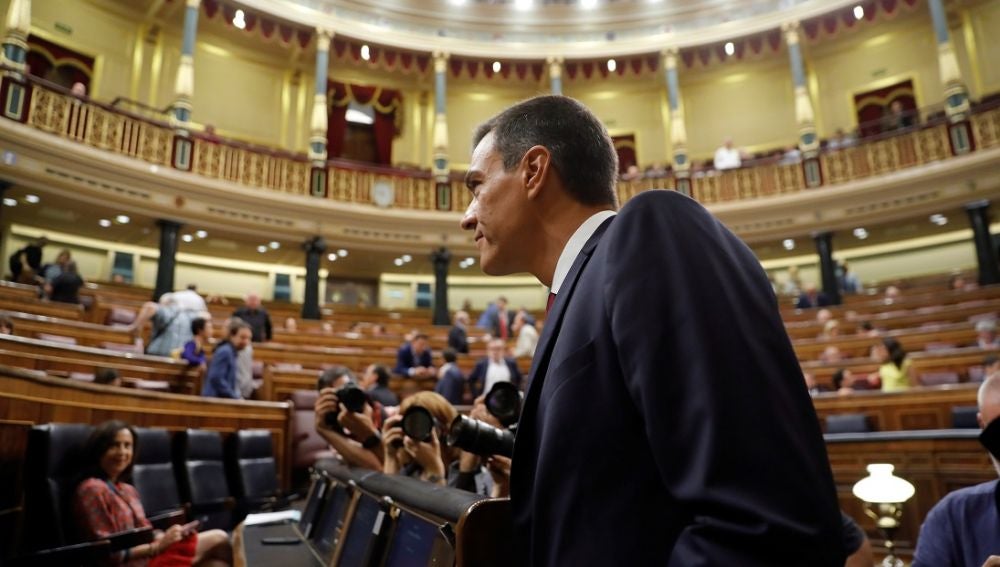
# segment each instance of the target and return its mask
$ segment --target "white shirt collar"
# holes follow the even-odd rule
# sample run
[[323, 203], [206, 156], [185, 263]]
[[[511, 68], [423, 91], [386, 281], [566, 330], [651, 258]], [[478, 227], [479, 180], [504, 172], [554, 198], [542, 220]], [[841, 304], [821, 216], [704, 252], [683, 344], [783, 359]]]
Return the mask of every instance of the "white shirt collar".
[[562, 284], [566, 277], [576, 258], [586, 243], [605, 220], [617, 214], [614, 210], [603, 210], [591, 216], [578, 227], [565, 246], [558, 260], [550, 289], [551, 293], [558, 294]]

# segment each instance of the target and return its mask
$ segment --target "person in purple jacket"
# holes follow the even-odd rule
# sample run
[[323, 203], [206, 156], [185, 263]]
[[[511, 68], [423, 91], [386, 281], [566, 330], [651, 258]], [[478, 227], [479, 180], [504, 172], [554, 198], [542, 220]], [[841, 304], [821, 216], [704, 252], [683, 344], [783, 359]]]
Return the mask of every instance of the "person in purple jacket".
[[191, 329], [193, 338], [185, 344], [181, 353], [180, 358], [188, 362], [189, 366], [196, 366], [201, 367], [203, 371], [206, 366], [206, 358], [205, 347], [210, 341], [213, 331], [211, 321], [201, 318], [197, 318], [191, 321]]

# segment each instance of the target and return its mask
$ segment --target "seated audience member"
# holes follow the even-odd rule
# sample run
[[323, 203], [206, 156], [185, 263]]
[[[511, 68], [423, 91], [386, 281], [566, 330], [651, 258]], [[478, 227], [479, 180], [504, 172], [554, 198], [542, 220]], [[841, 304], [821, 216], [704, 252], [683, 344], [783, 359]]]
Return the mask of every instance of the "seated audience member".
[[832, 151], [838, 150], [844, 147], [845, 136], [844, 132], [842, 128], [837, 128], [833, 136], [827, 141], [826, 148]]
[[94, 377], [94, 383], [119, 387], [122, 386], [122, 381], [117, 370], [110, 368], [101, 368], [96, 370]]
[[824, 323], [823, 330], [818, 338], [825, 339], [829, 339], [837, 337], [840, 335], [840, 330], [839, 323], [836, 319], [832, 319]]
[[249, 325], [235, 318], [229, 325], [227, 338], [216, 346], [205, 376], [201, 396], [238, 399], [243, 397], [238, 387], [237, 374], [237, 353], [249, 345], [251, 338], [251, 331]]
[[888, 392], [908, 389], [911, 384], [911, 364], [906, 352], [897, 340], [891, 337], [885, 337], [871, 349], [871, 357], [881, 364], [878, 371], [868, 378], [870, 383], [881, 382], [882, 390]]
[[252, 330], [252, 338], [253, 342], [263, 342], [272, 340], [272, 326], [269, 314], [261, 305], [261, 300], [259, 295], [255, 293], [248, 293], [245, 298], [245, 305], [235, 310], [233, 316], [241, 319], [247, 323]]
[[[853, 393], [855, 389], [855, 385], [856, 381], [852, 371], [848, 368], [843, 368], [836, 371], [832, 376], [832, 382], [834, 389], [838, 394], [845, 395]], [[860, 382], [862, 389], [867, 389], [867, 384], [864, 380]]]
[[[64, 249], [58, 254], [55, 262], [43, 266], [40, 274], [43, 278], [46, 286], [50, 286], [53, 280], [61, 274], [65, 268], [66, 264], [72, 260], [71, 253], [68, 249]], [[51, 293], [51, 288], [46, 288], [47, 293]]]
[[26, 283], [31, 284], [36, 283], [36, 278], [41, 276], [40, 272], [42, 265], [42, 254], [44, 246], [48, 244], [48, 239], [44, 236], [14, 252], [9, 259], [9, 266], [13, 281], [20, 283]]
[[869, 337], [875, 337], [879, 336], [879, 332], [870, 321], [862, 321], [857, 328], [857, 333], [862, 336]]
[[808, 391], [811, 396], [824, 392], [825, 390], [816, 380], [814, 375], [808, 372], [804, 372], [803, 377]]
[[297, 321], [294, 317], [287, 317], [284, 323], [284, 330], [290, 332], [298, 332]]
[[77, 81], [72, 84], [70, 91], [73, 96], [80, 98], [85, 98], [87, 95], [87, 89], [85, 84], [79, 81]]
[[69, 261], [63, 268], [61, 273], [48, 284], [50, 290], [49, 297], [50, 301], [78, 304], [80, 303], [79, 290], [85, 283], [78, 273], [77, 265], [75, 261]]
[[334, 330], [332, 323], [328, 322], [323, 322], [321, 325], [321, 333], [328, 335], [333, 334]]
[[448, 347], [442, 351], [442, 356], [444, 363], [438, 371], [438, 381], [435, 386], [434, 391], [441, 395], [454, 405], [461, 405], [464, 401], [464, 393], [466, 380], [461, 371], [456, 364], [457, 356], [455, 349]]
[[13, 335], [14, 330], [14, 326], [13, 322], [9, 317], [5, 316], [0, 316], [0, 335]]
[[[134, 456], [139, 449], [135, 431], [129, 424], [115, 420], [98, 425], [87, 441], [83, 453], [86, 462], [81, 481], [76, 488], [73, 501], [75, 518], [82, 536], [88, 541], [99, 540], [113, 534], [136, 528], [151, 527], [135, 488], [129, 482]], [[188, 532], [183, 531], [183, 526], [176, 524], [163, 531], [156, 530], [152, 543], [144, 543], [114, 554], [108, 564], [115, 565], [185, 566], [190, 565], [231, 565], [233, 557], [229, 536], [223, 530], [210, 530], [199, 533], [193, 529]]]
[[627, 167], [625, 173], [621, 174], [621, 181], [634, 181], [642, 178], [642, 174], [639, 169], [637, 165], [633, 164]]
[[666, 168], [659, 162], [655, 162], [648, 167], [644, 172], [644, 177], [649, 178], [661, 178], [666, 177], [668, 173]]
[[373, 399], [377, 401], [383, 406], [399, 406], [399, 399], [395, 393], [389, 388], [389, 383], [391, 375], [388, 369], [381, 365], [372, 364], [367, 367], [361, 379], [360, 384], [361, 388]]
[[383, 441], [379, 432], [382, 421], [382, 408], [377, 402], [364, 404], [362, 413], [351, 412], [339, 400], [337, 392], [348, 383], [358, 386], [354, 376], [350, 370], [342, 366], [334, 366], [323, 371], [320, 375], [317, 385], [319, 392], [314, 408], [316, 432], [325, 439], [347, 465], [379, 471], [383, 469]]
[[152, 321], [151, 337], [146, 349], [146, 353], [162, 356], [170, 356], [175, 349], [181, 349], [187, 341], [191, 339], [191, 321], [198, 316], [211, 317], [207, 313], [183, 309], [175, 302], [173, 293], [165, 293], [158, 302], [148, 302], [143, 305], [134, 322], [127, 327], [133, 334], [141, 330], [147, 321]]
[[826, 294], [817, 290], [816, 285], [812, 283], [808, 283], [798, 298], [795, 307], [799, 309], [803, 309], [828, 306], [830, 305], [830, 300]]
[[832, 310], [824, 308], [818, 310], [816, 314], [816, 319], [817, 323], [823, 326], [827, 323], [833, 319]]
[[[927, 515], [921, 527], [913, 560], [912, 567], [988, 567], [1000, 565], [1000, 518], [998, 514], [996, 498], [999, 481], [995, 479], [988, 482], [951, 491], [933, 507]], [[980, 428], [997, 427], [996, 421], [1000, 416], [1000, 378], [993, 377], [985, 381], [979, 388], [978, 397], [979, 412], [977, 416]], [[990, 455], [995, 468], [1000, 472], [998, 436], [986, 435], [981, 439]]]
[[896, 286], [891, 285], [886, 288], [885, 293], [885, 299], [886, 303], [891, 303], [900, 298], [901, 297], [901, 293], [900, 289]]
[[489, 391], [496, 382], [506, 381], [512, 383], [519, 388], [521, 387], [522, 376], [515, 360], [504, 356], [505, 344], [502, 339], [492, 339], [488, 344], [486, 357], [479, 360], [470, 374], [468, 380], [473, 396], [478, 396], [483, 393]]
[[184, 346], [179, 357], [187, 362], [190, 367], [198, 366], [204, 369], [206, 366], [206, 356], [205, 347], [209, 342], [212, 335], [212, 321], [199, 317], [191, 321], [192, 340], [188, 341]]
[[733, 142], [731, 138], [726, 138], [721, 146], [716, 150], [713, 163], [715, 170], [721, 170], [740, 168], [742, 164], [742, 159], [741, 152], [733, 146]]
[[789, 146], [783, 151], [777, 165], [791, 165], [800, 163], [802, 156], [801, 152], [797, 146]]
[[949, 280], [949, 290], [956, 291], [971, 291], [978, 288], [978, 284], [974, 282], [968, 282], [962, 274], [955, 274]]
[[454, 323], [449, 331], [447, 345], [459, 353], [468, 354], [469, 350], [468, 337], [467, 330], [469, 322], [469, 316], [466, 311], [460, 310], [455, 313], [454, 318]]
[[884, 117], [884, 127], [886, 131], [904, 130], [913, 127], [916, 122], [914, 112], [905, 110], [901, 101], [895, 99], [890, 105]]
[[372, 327], [371, 333], [373, 337], [383, 337], [388, 335], [387, 331], [384, 325], [381, 324], [377, 324]]
[[819, 361], [825, 364], [836, 364], [846, 359], [838, 347], [834, 345], [831, 345], [826, 347], [819, 357]]
[[515, 316], [512, 328], [517, 337], [517, 341], [512, 354], [514, 358], [526, 357], [530, 358], [534, 356], [535, 351], [539, 338], [539, 334], [534, 325], [534, 320], [526, 310], [520, 309]]
[[436, 375], [432, 360], [432, 353], [429, 347], [429, 340], [427, 334], [417, 333], [397, 351], [397, 362], [394, 372], [399, 375], [417, 378], [428, 378]]
[[996, 321], [991, 319], [987, 319], [976, 322], [975, 328], [977, 335], [977, 339], [976, 346], [982, 349], [992, 349], [1000, 346], [1000, 337], [997, 336]]

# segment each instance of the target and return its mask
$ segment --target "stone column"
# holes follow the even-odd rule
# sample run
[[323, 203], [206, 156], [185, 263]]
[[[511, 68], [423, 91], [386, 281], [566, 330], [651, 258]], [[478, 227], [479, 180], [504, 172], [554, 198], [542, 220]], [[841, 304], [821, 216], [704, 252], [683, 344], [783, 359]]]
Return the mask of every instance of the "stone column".
[[305, 269], [306, 268], [304, 299], [301, 315], [303, 319], [311, 319], [316, 320], [321, 319], [321, 315], [319, 303], [319, 273], [321, 258], [326, 249], [325, 239], [318, 236], [304, 242], [303, 247], [306, 253]]
[[157, 302], [163, 294], [174, 291], [174, 280], [179, 231], [182, 225], [174, 221], [161, 219], [156, 222], [160, 229], [159, 253], [157, 263], [157, 272], [153, 300]]
[[183, 171], [190, 171], [192, 166], [193, 143], [189, 135], [190, 120], [193, 108], [192, 101], [194, 89], [194, 72], [193, 61], [200, 0], [186, 0], [181, 55], [174, 87], [175, 95], [171, 117], [171, 121], [175, 128], [173, 144], [172, 166]]
[[668, 104], [670, 116], [670, 136], [673, 158], [673, 167], [677, 190], [686, 195], [691, 195], [690, 166], [686, 146], [686, 131], [679, 87], [677, 64], [678, 48], [671, 48], [661, 52], [661, 58], [664, 64], [666, 82], [668, 94]]
[[328, 175], [326, 163], [327, 159], [328, 102], [327, 98], [328, 82], [329, 52], [330, 42], [333, 36], [333, 32], [322, 28], [317, 28], [317, 51], [315, 65], [315, 84], [313, 108], [311, 118], [309, 157], [311, 162], [309, 194], [318, 197], [325, 197], [327, 193], [327, 181]]
[[450, 208], [451, 198], [450, 173], [448, 151], [448, 136], [446, 110], [446, 92], [448, 53], [436, 52], [433, 54], [434, 62], [435, 84], [435, 118], [433, 128], [433, 163], [432, 172], [435, 181], [436, 195], [436, 202], [448, 204], [446, 208]]
[[944, 87], [945, 101], [945, 112], [949, 121], [949, 139], [951, 152], [956, 156], [968, 153], [975, 149], [971, 126], [968, 121], [970, 109], [967, 87], [963, 79], [953, 45], [950, 39], [946, 13], [942, 0], [928, 0], [937, 46], [940, 78]]
[[5, 117], [21, 122], [25, 121], [27, 117], [27, 100], [28, 92], [23, 81], [26, 68], [27, 38], [30, 32], [31, 10], [31, 0], [11, 0], [6, 16], [5, 29], [0, 57], [0, 62], [13, 69], [3, 73], [2, 81], [6, 87], [7, 93], [6, 99], [2, 101], [2, 112]]
[[841, 300], [838, 282], [836, 274], [836, 264], [833, 258], [833, 247], [832, 240], [833, 234], [830, 232], [822, 232], [813, 235], [819, 260], [821, 276], [822, 290], [833, 305], [837, 305], [841, 304]]
[[798, 129], [798, 147], [802, 155], [802, 164], [806, 187], [817, 187], [822, 184], [822, 176], [818, 158], [819, 142], [816, 132], [814, 111], [806, 80], [803, 59], [800, 45], [799, 28], [799, 22], [786, 22], [782, 27], [789, 56], [791, 71], [793, 79], [795, 112], [796, 122]]
[[981, 200], [964, 205], [973, 231], [973, 239], [976, 250], [980, 286], [1000, 283], [1000, 268], [998, 268], [998, 260], [997, 253], [990, 230], [989, 208], [990, 202], [986, 200]]
[[562, 84], [562, 71], [564, 59], [562, 57], [554, 56], [549, 56], [547, 60], [550, 84], [550, 92], [554, 95], [563, 95]]
[[449, 266], [451, 258], [451, 253], [443, 246], [431, 253], [431, 259], [433, 264], [435, 277], [433, 314], [433, 325], [448, 325], [450, 321], [448, 301], [448, 283], [447, 279]]

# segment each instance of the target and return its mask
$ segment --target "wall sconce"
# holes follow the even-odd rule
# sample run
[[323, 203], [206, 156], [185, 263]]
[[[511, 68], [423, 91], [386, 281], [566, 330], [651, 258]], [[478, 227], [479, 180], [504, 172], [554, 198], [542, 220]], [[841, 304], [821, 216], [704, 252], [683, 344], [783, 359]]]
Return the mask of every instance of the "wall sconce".
[[871, 464], [866, 467], [870, 475], [862, 479], [854, 485], [852, 491], [854, 495], [865, 503], [865, 513], [875, 521], [877, 526], [884, 536], [887, 555], [882, 563], [883, 567], [904, 567], [904, 563], [894, 555], [894, 545], [892, 539], [896, 529], [900, 526], [903, 504], [912, 497], [915, 491], [914, 486], [904, 479], [893, 475], [894, 466], [890, 464]]

